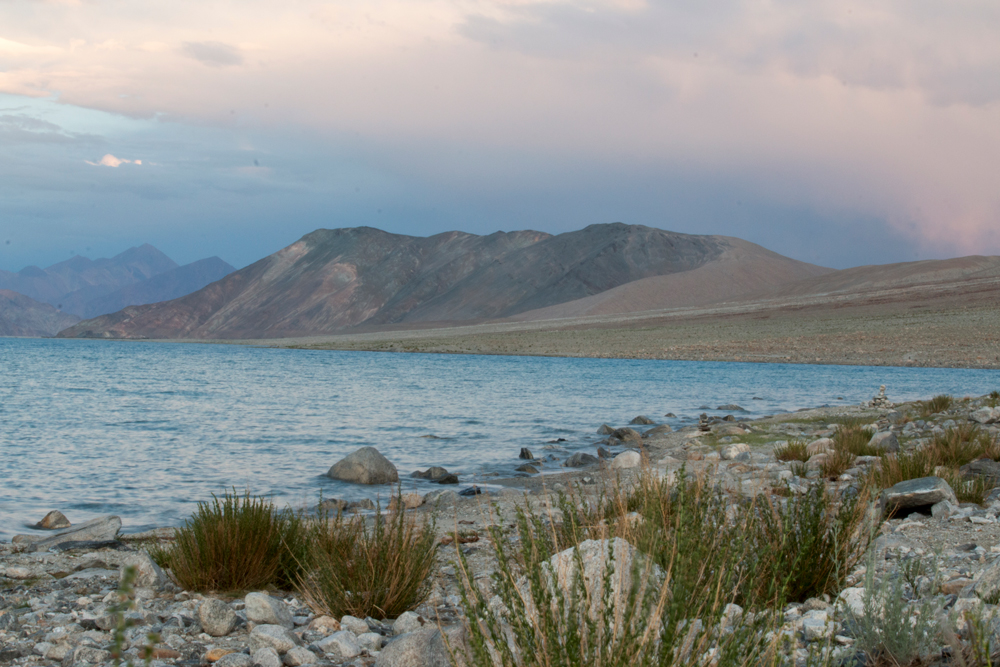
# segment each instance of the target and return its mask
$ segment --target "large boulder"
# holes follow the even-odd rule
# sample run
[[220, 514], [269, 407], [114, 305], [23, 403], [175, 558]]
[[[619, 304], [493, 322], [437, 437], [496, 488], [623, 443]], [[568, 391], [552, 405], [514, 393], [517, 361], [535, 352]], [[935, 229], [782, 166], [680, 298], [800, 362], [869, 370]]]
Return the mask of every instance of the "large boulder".
[[611, 469], [623, 469], [636, 468], [641, 465], [641, 454], [634, 450], [628, 450], [615, 457], [611, 464]]
[[652, 425], [656, 423], [653, 420], [643, 415], [639, 415], [632, 419], [629, 423], [632, 425]]
[[[611, 433], [612, 438], [627, 443], [633, 443], [641, 447], [642, 438], [640, 433], [634, 429], [627, 427], [623, 427], [614, 430], [612, 434]], [[611, 444], [615, 444], [613, 441]]]
[[331, 478], [354, 483], [365, 484], [386, 484], [399, 482], [399, 477], [396, 467], [389, 461], [374, 447], [366, 446], [357, 450], [332, 466], [327, 474]]
[[291, 630], [294, 626], [293, 617], [284, 602], [265, 593], [249, 593], [244, 597], [245, 611], [248, 620], [257, 624], [278, 625]]
[[146, 552], [140, 552], [125, 557], [120, 567], [119, 577], [120, 581], [124, 580], [127, 568], [132, 567], [135, 573], [134, 586], [140, 588], [146, 588], [161, 589], [170, 581], [163, 571]]
[[35, 524], [36, 528], [48, 530], [55, 530], [68, 528], [72, 526], [67, 518], [58, 510], [53, 510], [46, 514], [41, 521]]
[[[465, 628], [459, 624], [439, 629], [435, 627], [425, 627], [419, 630], [398, 636], [382, 649], [375, 660], [375, 667], [451, 667], [455, 665], [463, 667], [467, 664], [465, 657], [470, 655]], [[453, 653], [455, 657], [455, 662], [450, 658]]]
[[988, 483], [995, 487], [1000, 485], [1000, 463], [987, 458], [982, 458], [971, 462], [961, 467], [960, 471], [964, 477], [969, 478], [981, 477], [986, 479]]
[[599, 463], [600, 460], [595, 456], [582, 452], [576, 452], [568, 458], [564, 464], [565, 467], [583, 467]]
[[238, 616], [230, 606], [218, 599], [208, 598], [201, 605], [198, 610], [198, 619], [204, 632], [214, 637], [222, 637], [231, 633], [236, 627], [238, 623]]
[[946, 500], [956, 505], [958, 501], [953, 490], [946, 481], [938, 477], [925, 477], [901, 482], [882, 492], [880, 499], [880, 504], [884, 513], [888, 515], [892, 515], [909, 510], [930, 512], [930, 508], [936, 503]]
[[970, 414], [969, 419], [980, 424], [991, 424], [1000, 421], [1000, 408], [983, 407], [974, 411]]
[[42, 551], [71, 542], [104, 542], [114, 540], [122, 526], [121, 518], [115, 516], [103, 516], [57, 532], [33, 542], [29, 549], [33, 551]]

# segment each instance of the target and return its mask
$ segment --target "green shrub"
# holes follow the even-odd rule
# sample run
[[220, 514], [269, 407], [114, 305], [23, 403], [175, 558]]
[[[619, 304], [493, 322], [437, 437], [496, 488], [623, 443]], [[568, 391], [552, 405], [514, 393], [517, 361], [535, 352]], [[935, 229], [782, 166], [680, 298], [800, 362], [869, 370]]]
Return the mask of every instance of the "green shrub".
[[959, 467], [977, 459], [985, 457], [995, 460], [1000, 459], [1000, 442], [990, 437], [988, 433], [981, 431], [977, 425], [970, 423], [964, 423], [935, 436], [929, 446], [937, 465], [952, 467]]
[[853, 467], [856, 455], [849, 451], [835, 449], [834, 451], [828, 452], [821, 465], [821, 471], [824, 477], [828, 478], [835, 479], [841, 475], [847, 470]]
[[859, 420], [844, 420], [833, 436], [833, 447], [836, 451], [847, 452], [855, 456], [877, 456], [883, 454], [882, 450], [869, 445], [872, 435], [867, 424]]
[[880, 489], [888, 488], [900, 482], [929, 476], [933, 475], [937, 464], [935, 458], [928, 449], [919, 449], [906, 452], [900, 452], [883, 456], [878, 466], [873, 467], [871, 475], [871, 482]]
[[986, 477], [977, 476], [969, 478], [965, 477], [957, 470], [950, 469], [940, 475], [953, 489], [959, 502], [968, 502], [982, 505], [991, 489], [996, 485]]
[[362, 516], [345, 517], [342, 513], [320, 517], [303, 570], [296, 585], [307, 605], [316, 613], [339, 617], [348, 614], [362, 618], [369, 616], [392, 618], [418, 605], [426, 596], [435, 559], [435, 535], [433, 522], [419, 521], [400, 507], [383, 516], [379, 508], [370, 527]]
[[213, 494], [211, 502], [199, 502], [197, 512], [177, 531], [175, 544], [167, 550], [157, 554], [158, 561], [165, 562], [181, 585], [190, 590], [241, 591], [272, 586], [289, 589], [298, 577], [299, 563], [305, 554], [307, 528], [301, 516], [290, 510], [279, 510], [267, 499], [250, 495], [249, 490], [242, 496], [225, 492], [221, 499]]
[[810, 458], [807, 452], [807, 446], [805, 442], [798, 440], [791, 440], [786, 443], [778, 446], [774, 448], [774, 455], [778, 461], [794, 461], [805, 462]]
[[[551, 513], [534, 514], [518, 507], [513, 536], [503, 529], [504, 522], [494, 518], [489, 534], [499, 562], [488, 594], [473, 577], [462, 553], [458, 551], [472, 649], [471, 662], [478, 665], [705, 665], [710, 645], [716, 648], [711, 664], [726, 665], [778, 664], [776, 638], [768, 633], [780, 625], [783, 603], [838, 591], [867, 548], [872, 533], [867, 523], [867, 491], [851, 499], [836, 498], [818, 484], [805, 495], [784, 500], [762, 495], [748, 500], [687, 476], [682, 470], [674, 486], [646, 472], [631, 491], [612, 490], [611, 498], [591, 511], [561, 497]], [[583, 580], [581, 553], [574, 551], [575, 575], [555, 586], [548, 561], [554, 555], [587, 539], [608, 539], [619, 537], [636, 547], [638, 554], [624, 580], [631, 583], [628, 594], [612, 595], [616, 564], [610, 546], [603, 574]], [[738, 605], [748, 613], [728, 617], [726, 631], [720, 628], [729, 605]]]

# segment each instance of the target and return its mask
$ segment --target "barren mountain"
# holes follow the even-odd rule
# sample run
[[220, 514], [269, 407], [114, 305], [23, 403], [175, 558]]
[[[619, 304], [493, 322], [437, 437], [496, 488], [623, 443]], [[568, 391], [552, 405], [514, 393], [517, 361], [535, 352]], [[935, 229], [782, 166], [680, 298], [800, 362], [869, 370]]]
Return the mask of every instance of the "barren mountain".
[[0, 290], [0, 336], [38, 337], [54, 335], [61, 330], [79, 321], [80, 318], [74, 315], [61, 312], [51, 305], [38, 302], [28, 297], [9, 290]]
[[145, 244], [139, 247], [133, 247], [113, 257], [94, 260], [78, 256], [43, 269], [33, 266], [26, 267], [17, 273], [0, 271], [0, 288], [14, 291], [36, 300], [59, 306], [61, 299], [74, 292], [83, 290], [88, 299], [76, 298], [76, 302], [83, 303], [87, 300], [145, 280], [155, 275], [177, 268], [176, 263], [151, 245]]
[[[478, 236], [455, 231], [426, 238], [390, 234], [370, 228], [317, 230], [286, 248], [191, 295], [168, 302], [128, 308], [114, 314], [88, 320], [59, 334], [70, 337], [173, 338], [273, 338], [395, 326], [418, 326], [433, 322], [467, 322], [503, 318], [588, 297], [643, 279], [708, 270], [713, 264], [738, 264], [738, 256], [753, 256], [756, 265], [742, 279], [755, 286], [771, 286], [821, 273], [824, 269], [785, 258], [743, 241], [724, 237], [680, 234], [646, 227], [616, 223], [553, 236], [539, 232], [525, 231]], [[739, 277], [739, 270], [719, 270], [718, 280], [730, 281]]]

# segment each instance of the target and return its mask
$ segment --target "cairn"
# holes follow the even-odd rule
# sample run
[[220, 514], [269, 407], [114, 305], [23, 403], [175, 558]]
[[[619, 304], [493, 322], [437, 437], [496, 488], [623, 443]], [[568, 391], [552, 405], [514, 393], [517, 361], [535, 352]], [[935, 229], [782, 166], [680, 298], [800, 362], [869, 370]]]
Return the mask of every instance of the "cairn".
[[890, 402], [886, 395], [886, 386], [881, 384], [878, 394], [871, 400], [864, 404], [866, 407], [873, 408], [881, 408], [890, 409], [894, 407], [894, 403]]

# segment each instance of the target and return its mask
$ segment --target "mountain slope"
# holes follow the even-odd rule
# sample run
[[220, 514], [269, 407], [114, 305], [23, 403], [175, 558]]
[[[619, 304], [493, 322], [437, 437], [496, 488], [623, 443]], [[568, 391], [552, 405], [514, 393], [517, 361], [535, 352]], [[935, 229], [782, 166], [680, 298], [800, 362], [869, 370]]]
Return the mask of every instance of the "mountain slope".
[[[176, 263], [151, 245], [145, 244], [139, 247], [133, 247], [111, 258], [93, 260], [80, 256], [52, 265], [45, 269], [29, 266], [16, 273], [0, 271], [0, 288], [14, 291], [36, 300], [59, 306], [63, 302], [59, 300], [73, 292], [85, 290], [86, 298], [91, 299], [132, 284], [146, 280], [155, 275], [177, 268]], [[77, 298], [76, 302], [83, 303], [86, 299]]]
[[80, 312], [86, 319], [118, 311], [129, 305], [142, 305], [175, 299], [196, 291], [234, 272], [235, 268], [216, 256], [204, 259], [160, 273], [142, 281], [96, 297], [90, 289], [80, 290], [63, 298], [63, 309], [72, 312]]
[[[680, 234], [641, 226], [614, 223], [554, 236], [538, 232], [524, 231], [483, 236], [454, 232], [423, 238], [391, 234], [371, 228], [317, 230], [284, 249], [183, 298], [167, 302], [126, 308], [120, 312], [83, 322], [59, 334], [66, 337], [184, 338], [263, 338], [319, 334], [352, 329], [447, 321], [472, 321], [503, 318], [596, 295], [626, 284], [668, 274], [684, 274], [728, 259], [745, 244], [766, 255], [762, 248], [724, 237]], [[769, 260], [784, 262], [780, 280], [792, 280], [816, 275], [824, 270], [770, 253]], [[768, 278], [768, 286], [781, 281]]]
[[38, 302], [24, 295], [8, 290], [0, 290], [0, 336], [12, 336], [29, 337], [52, 336], [61, 330], [78, 322], [80, 318], [70, 314], [60, 312], [51, 305]]

